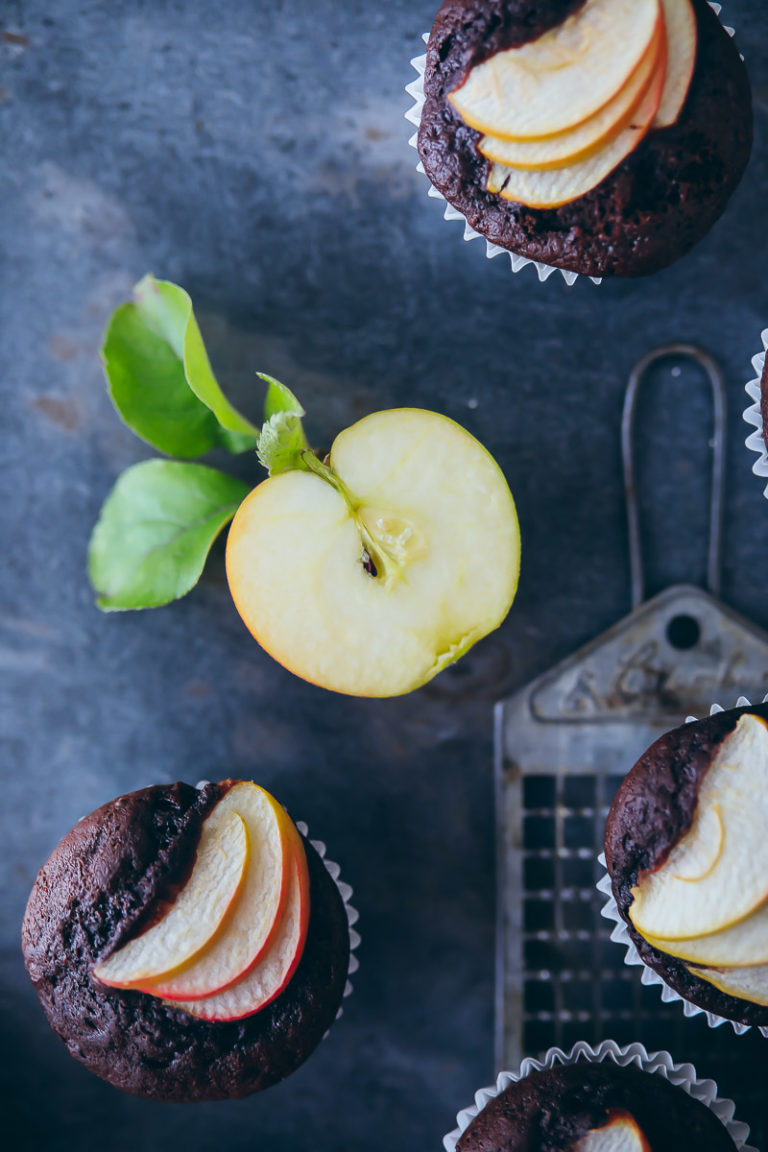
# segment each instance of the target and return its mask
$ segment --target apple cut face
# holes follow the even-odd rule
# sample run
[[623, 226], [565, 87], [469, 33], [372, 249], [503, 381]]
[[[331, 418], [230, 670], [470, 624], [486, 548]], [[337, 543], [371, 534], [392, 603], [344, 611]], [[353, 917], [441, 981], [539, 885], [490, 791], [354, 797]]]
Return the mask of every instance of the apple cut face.
[[650, 129], [660, 102], [666, 71], [666, 53], [663, 64], [658, 67], [651, 84], [636, 111], [629, 125], [603, 147], [585, 159], [561, 168], [536, 171], [527, 171], [496, 164], [491, 168], [488, 179], [488, 189], [504, 199], [540, 209], [555, 208], [583, 196], [601, 183], [637, 146]]
[[447, 97], [467, 124], [477, 130], [502, 139], [521, 140], [551, 136], [580, 124], [606, 106], [629, 80], [645, 56], [662, 19], [660, 0], [587, 0], [582, 9], [555, 28], [522, 47], [500, 52], [471, 70], [464, 83]]
[[102, 983], [116, 987], [135, 987], [148, 979], [167, 975], [198, 955], [216, 934], [242, 887], [249, 859], [249, 841], [245, 823], [238, 813], [217, 805], [203, 822], [196, 856], [190, 877], [163, 918], [141, 935], [130, 941], [94, 970], [94, 974]]
[[589, 1131], [573, 1146], [573, 1152], [651, 1152], [650, 1147], [641, 1128], [630, 1114], [622, 1110], [611, 1110], [607, 1123], [600, 1128]]
[[677, 941], [647, 936], [647, 941], [654, 947], [687, 962], [719, 968], [733, 968], [764, 965], [768, 965], [768, 901], [742, 921], [717, 933], [687, 940]]
[[287, 987], [300, 961], [306, 939], [309, 919], [309, 878], [305, 851], [298, 832], [294, 828], [294, 840], [287, 893], [277, 929], [263, 958], [242, 978], [225, 990], [200, 1000], [173, 1004], [194, 1016], [212, 1021], [237, 1020], [253, 1014], [267, 1006]]
[[645, 56], [629, 80], [604, 108], [575, 127], [551, 137], [539, 140], [523, 141], [502, 140], [493, 136], [485, 136], [478, 142], [478, 149], [484, 156], [502, 165], [527, 170], [542, 170], [556, 168], [588, 158], [626, 127], [634, 115], [664, 59], [664, 28], [659, 27]]
[[740, 968], [701, 968], [690, 965], [689, 969], [696, 976], [706, 981], [728, 995], [749, 1001], [755, 1004], [768, 1006], [768, 966], [751, 966]]
[[[768, 822], [768, 728], [762, 718], [746, 713], [721, 743], [701, 783], [692, 826], [657, 870], [640, 876], [638, 886], [632, 889], [633, 901], [628, 912], [633, 925], [644, 937], [672, 942], [708, 936], [738, 924], [768, 900], [768, 845], [764, 831]], [[711, 819], [712, 810], [719, 812], [719, 820]]]
[[659, 107], [653, 124], [653, 128], [662, 128], [674, 124], [680, 115], [688, 93], [695, 68], [698, 34], [696, 18], [690, 0], [662, 0], [668, 47], [667, 78]]
[[191, 1000], [210, 995], [230, 985], [257, 963], [270, 944], [279, 923], [278, 916], [286, 894], [291, 867], [292, 823], [283, 808], [265, 791], [251, 782], [239, 782], [229, 789], [213, 810], [236, 811], [246, 823], [251, 849], [244, 881], [231, 913], [210, 943], [188, 966], [169, 976], [140, 983], [141, 991], [170, 1000]]
[[337, 436], [329, 462], [345, 493], [311, 472], [293, 471], [275, 475], [258, 486], [238, 509], [227, 542], [227, 571], [234, 604], [254, 637], [279, 662], [298, 675], [328, 689], [359, 696], [394, 696], [418, 688], [500, 624], [511, 606], [518, 580], [520, 548], [518, 522], [511, 494], [497, 463], [471, 435], [448, 418], [413, 408], [372, 414]]

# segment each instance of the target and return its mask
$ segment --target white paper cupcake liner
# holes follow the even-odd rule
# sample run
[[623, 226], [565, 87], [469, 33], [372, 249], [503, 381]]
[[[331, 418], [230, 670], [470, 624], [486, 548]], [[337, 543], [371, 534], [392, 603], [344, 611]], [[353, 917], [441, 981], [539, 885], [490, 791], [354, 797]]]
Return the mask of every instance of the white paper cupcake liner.
[[[768, 478], [768, 453], [766, 447], [761, 409], [761, 382], [768, 346], [768, 327], [761, 334], [763, 351], [752, 358], [752, 366], [757, 376], [745, 385], [745, 389], [752, 403], [743, 413], [744, 421], [756, 429], [745, 440], [747, 448], [756, 453], [759, 458], [753, 463], [752, 472], [762, 478]], [[763, 495], [768, 499], [768, 485], [766, 485]]]
[[[611, 932], [610, 939], [626, 948], [625, 964], [629, 966], [638, 966], [642, 968], [641, 981], [646, 986], [660, 985], [662, 1001], [666, 1003], [677, 1001], [681, 1002], [685, 1017], [704, 1015], [709, 1026], [715, 1028], [725, 1024], [730, 1024], [736, 1034], [741, 1035], [749, 1031], [751, 1026], [728, 1019], [706, 1010], [687, 1000], [676, 991], [653, 969], [644, 962], [631, 938], [627, 925], [620, 913], [612, 891], [611, 878], [607, 871], [597, 884], [597, 888], [606, 898], [606, 903], [601, 910], [602, 917], [614, 922], [615, 926]], [[737, 701], [735, 707], [748, 707], [752, 702], [742, 695]], [[713, 704], [710, 709], [710, 716], [725, 710], [721, 705]], [[607, 869], [605, 856], [602, 852], [597, 859], [603, 869]], [[768, 1037], [768, 1026], [757, 1029], [764, 1037]], [[688, 723], [694, 721], [698, 718], [689, 716], [684, 722]], [[768, 695], [762, 702], [768, 702]]]
[[[359, 920], [359, 913], [350, 903], [353, 892], [352, 887], [340, 878], [341, 869], [338, 864], [326, 858], [326, 846], [324, 842], [310, 839], [306, 823], [302, 821], [297, 821], [296, 825], [300, 832], [309, 842], [321, 858], [326, 869], [336, 885], [343, 900], [349, 928], [350, 950], [348, 974], [343, 995], [344, 999], [352, 994], [353, 988], [350, 978], [359, 968], [359, 962], [354, 953], [361, 941], [361, 937], [353, 926]], [[344, 1007], [340, 1007], [336, 1016], [337, 1021], [342, 1015]]]
[[[359, 919], [359, 913], [350, 902], [354, 889], [340, 878], [341, 866], [326, 858], [327, 849], [324, 842], [310, 839], [307, 823], [296, 820], [296, 826], [303, 837], [307, 839], [320, 857], [327, 871], [333, 880], [343, 901], [349, 929], [350, 951], [347, 978], [343, 994], [345, 999], [354, 991], [350, 977], [359, 969], [359, 962], [354, 953], [361, 941], [360, 935], [353, 927]], [[198, 791], [211, 782], [207, 780], [201, 780], [196, 785]], [[335, 1019], [337, 1020], [343, 1015], [343, 1007], [340, 1006]]]
[[[512, 252], [486, 239], [486, 255], [489, 260], [503, 254], [509, 257], [513, 273], [521, 272], [528, 264], [534, 268], [540, 281], [545, 282], [554, 272], [559, 272], [569, 286], [580, 278], [580, 274], [533, 260]], [[415, 103], [405, 114], [405, 118], [418, 129], [409, 140], [409, 145], [416, 149], [419, 128], [425, 99], [424, 88], [424, 75], [426, 67], [426, 53], [411, 59], [410, 64], [418, 74], [417, 79], [407, 84], [405, 90]], [[463, 240], [467, 241], [485, 238], [470, 225], [460, 211], [448, 202], [429, 180], [428, 195], [445, 203], [444, 218], [449, 221], [461, 221], [464, 226]], [[719, 17], [722, 5], [709, 0], [710, 6]], [[421, 160], [416, 165], [417, 171], [427, 176]], [[597, 277], [584, 277], [599, 285], [602, 279]], [[734, 36], [734, 28], [724, 26], [729, 35]], [[429, 32], [421, 36], [425, 44], [429, 41]]]
[[569, 1065], [582, 1061], [593, 1063], [612, 1062], [622, 1067], [633, 1065], [646, 1072], [661, 1076], [710, 1108], [723, 1124], [740, 1152], [757, 1152], [746, 1143], [749, 1136], [749, 1126], [734, 1119], [735, 1106], [732, 1100], [718, 1097], [715, 1081], [698, 1079], [695, 1067], [690, 1064], [676, 1065], [668, 1052], [648, 1053], [642, 1044], [636, 1043], [621, 1047], [612, 1040], [605, 1040], [596, 1048], [579, 1041], [568, 1054], [559, 1048], [551, 1048], [542, 1060], [524, 1059], [519, 1072], [501, 1072], [494, 1085], [476, 1092], [474, 1105], [464, 1109], [457, 1116], [457, 1127], [443, 1139], [445, 1152], [455, 1152], [457, 1141], [472, 1121], [491, 1099], [497, 1096], [509, 1086], [534, 1072], [552, 1068], [558, 1064]]

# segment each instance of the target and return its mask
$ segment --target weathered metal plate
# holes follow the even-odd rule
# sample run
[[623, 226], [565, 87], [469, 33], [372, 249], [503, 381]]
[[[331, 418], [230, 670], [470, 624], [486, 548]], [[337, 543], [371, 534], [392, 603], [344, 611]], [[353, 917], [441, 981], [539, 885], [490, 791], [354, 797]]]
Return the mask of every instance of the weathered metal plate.
[[740, 695], [761, 700], [768, 689], [768, 637], [701, 589], [677, 585], [645, 603], [590, 644], [500, 704], [496, 711], [496, 783], [499, 898], [497, 949], [497, 1068], [516, 1068], [523, 1055], [533, 1055], [555, 1044], [622, 1036], [670, 1047], [680, 1005], [664, 1006], [623, 963], [623, 949], [611, 944], [594, 885], [606, 814], [618, 784], [640, 754], [662, 732], [681, 723], [687, 715], [707, 715], [713, 702], [732, 707]]

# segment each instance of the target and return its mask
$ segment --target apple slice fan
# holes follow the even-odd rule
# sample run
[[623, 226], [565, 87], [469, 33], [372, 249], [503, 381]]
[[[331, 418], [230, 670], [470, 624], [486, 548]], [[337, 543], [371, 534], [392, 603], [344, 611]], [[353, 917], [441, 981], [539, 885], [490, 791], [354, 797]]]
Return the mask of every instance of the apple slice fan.
[[[608, 808], [624, 775], [651, 742], [690, 716], [706, 716], [715, 701], [731, 708], [744, 692], [754, 701], [763, 699], [768, 668], [768, 636], [719, 602], [725, 432], [725, 389], [718, 365], [698, 348], [679, 344], [654, 349], [637, 364], [627, 386], [622, 424], [622, 449], [629, 530], [632, 612], [602, 635], [495, 707], [495, 768], [498, 880], [496, 1035], [496, 1070], [518, 1067], [523, 1056], [557, 1046], [568, 1049], [575, 1041], [638, 1040], [648, 1046], [680, 1052], [733, 1082], [735, 1065], [755, 1066], [755, 1047], [765, 1043], [757, 1031], [739, 1038], [728, 1029], [697, 1028], [685, 1019], [679, 1004], [661, 1003], [657, 990], [646, 987], [609, 938], [610, 928], [600, 914], [604, 899], [594, 886], [604, 870], [598, 864]], [[645, 601], [633, 441], [637, 393], [650, 370], [668, 366], [679, 376], [681, 361], [703, 372], [711, 384], [714, 406], [713, 467], [707, 589], [677, 584]]]

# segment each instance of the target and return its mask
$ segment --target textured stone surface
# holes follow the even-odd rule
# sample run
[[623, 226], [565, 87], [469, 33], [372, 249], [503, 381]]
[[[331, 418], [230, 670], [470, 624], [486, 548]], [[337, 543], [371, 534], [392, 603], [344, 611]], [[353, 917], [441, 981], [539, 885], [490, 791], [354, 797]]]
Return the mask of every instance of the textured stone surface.
[[[753, 161], [725, 217], [694, 252], [664, 273], [638, 284], [538, 283], [531, 269], [513, 277], [505, 258], [486, 263], [479, 241], [465, 246], [414, 170], [404, 90], [438, 0], [205, 5], [196, 0], [126, 5], [8, 0], [1, 12], [0, 109], [0, 384], [3, 394], [0, 646], [2, 765], [2, 1082], [4, 1127], [13, 1147], [86, 1152], [102, 1143], [125, 1150], [270, 1148], [270, 1152], [433, 1148], [492, 1070], [494, 919], [491, 704], [618, 619], [630, 606], [617, 434], [624, 380], [634, 361], [652, 345], [681, 338], [702, 342], [723, 361], [729, 384], [729, 453], [724, 590], [729, 603], [767, 627], [768, 509], [745, 447], [744, 387], [768, 311], [761, 246], [765, 214], [768, 24], [762, 0], [727, 0], [754, 86], [757, 134]], [[390, 703], [342, 699], [297, 681], [260, 652], [237, 617], [226, 589], [220, 545], [199, 588], [178, 605], [146, 614], [102, 616], [93, 608], [85, 574], [86, 541], [101, 503], [121, 468], [152, 453], [118, 422], [103, 388], [97, 345], [109, 311], [147, 269], [185, 284], [196, 300], [214, 364], [234, 400], [252, 416], [260, 410], [256, 368], [284, 378], [304, 399], [312, 442], [327, 444], [339, 428], [376, 407], [413, 404], [436, 408], [466, 424], [498, 457], [517, 498], [523, 536], [523, 571], [517, 603], [504, 627], [422, 692]], [[119, 794], [152, 782], [251, 775], [275, 791], [341, 863], [361, 912], [361, 968], [343, 1018], [316, 1055], [286, 1083], [241, 1103], [166, 1107], [124, 1097], [80, 1068], [49, 1029], [23, 969], [17, 935], [35, 871], [76, 818]], [[686, 372], [677, 379], [662, 373], [640, 412], [646, 490], [654, 501], [651, 588], [703, 574], [708, 403]], [[698, 1068], [738, 1098], [745, 1078], [730, 1061], [745, 1051], [764, 1058], [764, 1046], [683, 1019], [684, 1029], [669, 1041], [675, 1059], [686, 1059], [693, 1041], [709, 1055]], [[235, 471], [257, 480], [256, 460], [242, 458]]]

